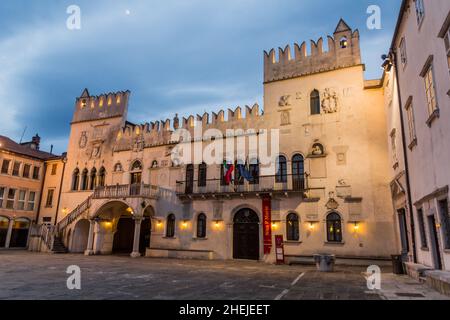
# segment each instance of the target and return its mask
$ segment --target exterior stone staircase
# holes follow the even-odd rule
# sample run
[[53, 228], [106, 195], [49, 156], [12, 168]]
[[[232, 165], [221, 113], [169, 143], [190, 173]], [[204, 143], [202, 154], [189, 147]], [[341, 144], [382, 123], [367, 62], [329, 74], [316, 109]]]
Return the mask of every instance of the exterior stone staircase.
[[53, 242], [53, 248], [52, 246], [51, 252], [57, 254], [61, 254], [68, 253], [68, 249], [65, 246], [63, 242], [60, 238], [55, 236]]

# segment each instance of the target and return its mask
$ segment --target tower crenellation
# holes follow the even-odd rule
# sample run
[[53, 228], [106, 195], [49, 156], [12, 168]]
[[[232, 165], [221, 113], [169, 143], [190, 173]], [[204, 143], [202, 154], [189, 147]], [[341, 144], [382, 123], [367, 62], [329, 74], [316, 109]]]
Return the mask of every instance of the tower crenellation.
[[324, 41], [322, 37], [316, 41], [310, 40], [310, 52], [308, 55], [306, 41], [300, 44], [294, 43], [293, 55], [289, 44], [284, 48], [278, 48], [278, 58], [277, 60], [275, 48], [264, 52], [264, 83], [289, 79], [311, 74], [339, 69], [352, 66], [361, 65], [361, 60], [359, 40], [359, 31], [351, 29], [345, 21], [341, 19], [338, 24], [332, 36], [327, 36], [328, 50], [324, 50]]

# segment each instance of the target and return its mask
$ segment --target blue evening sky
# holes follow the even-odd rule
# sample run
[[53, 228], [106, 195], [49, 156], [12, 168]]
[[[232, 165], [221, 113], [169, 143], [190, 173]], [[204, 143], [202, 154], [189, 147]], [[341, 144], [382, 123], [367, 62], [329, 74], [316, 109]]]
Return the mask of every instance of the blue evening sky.
[[[0, 135], [6, 135], [18, 141], [26, 126], [25, 141], [38, 132], [42, 138], [44, 151], [53, 143], [56, 153], [65, 151], [75, 99], [86, 86], [93, 95], [128, 89], [132, 91], [128, 117], [131, 122], [141, 123], [171, 118], [177, 113], [182, 116], [259, 103], [262, 107], [263, 84], [263, 51], [326, 36], [332, 34], [341, 16], [352, 28], [360, 30], [363, 59], [367, 66], [366, 79], [379, 78], [381, 74], [381, 55], [388, 51], [401, 0], [160, 0], [98, 0], [94, 1], [76, 0], [65, 1], [47, 0], [1, 0], [0, 7]], [[74, 4], [81, 8], [81, 30], [71, 31], [66, 28], [67, 7]], [[381, 8], [382, 30], [369, 30], [366, 26], [368, 5], [377, 5]]]

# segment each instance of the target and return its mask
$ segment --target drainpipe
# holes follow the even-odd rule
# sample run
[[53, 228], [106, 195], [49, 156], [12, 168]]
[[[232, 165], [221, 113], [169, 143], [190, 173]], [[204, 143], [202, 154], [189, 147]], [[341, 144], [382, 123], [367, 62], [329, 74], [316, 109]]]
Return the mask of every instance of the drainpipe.
[[60, 203], [62, 191], [63, 182], [64, 178], [66, 165], [67, 161], [67, 157], [65, 156], [63, 156], [63, 167], [61, 179], [59, 189], [58, 196], [58, 200], [56, 210], [54, 225], [56, 226], [58, 219], [59, 207], [60, 209]]
[[409, 164], [407, 150], [405, 129], [404, 124], [404, 118], [402, 110], [403, 106], [402, 101], [400, 86], [400, 81], [399, 74], [397, 66], [397, 53], [395, 49], [391, 49], [390, 54], [391, 58], [391, 62], [395, 69], [395, 73], [397, 80], [397, 90], [399, 102], [399, 112], [401, 125], [401, 131], [405, 169], [407, 192], [408, 203], [410, 218], [412, 244], [413, 256], [413, 262], [416, 263], [417, 261], [416, 243], [415, 236], [415, 227], [413, 207], [412, 200], [410, 184]]

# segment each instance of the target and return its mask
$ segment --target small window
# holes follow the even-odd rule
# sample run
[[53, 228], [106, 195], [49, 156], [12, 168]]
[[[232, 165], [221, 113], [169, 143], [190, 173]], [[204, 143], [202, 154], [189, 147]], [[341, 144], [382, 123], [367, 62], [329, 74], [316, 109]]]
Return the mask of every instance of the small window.
[[4, 197], [6, 189], [5, 187], [0, 187], [0, 210], [3, 207]]
[[424, 214], [422, 209], [418, 209], [417, 212], [419, 227], [419, 231], [420, 235], [421, 245], [423, 249], [427, 249], [428, 247], [428, 245], [426, 235], [425, 227]]
[[51, 171], [51, 175], [56, 175], [57, 173], [57, 164], [53, 164], [52, 167]]
[[81, 102], [81, 108], [85, 108], [87, 105], [87, 100], [86, 99], [82, 99]]
[[103, 187], [106, 185], [106, 170], [103, 166], [99, 171], [98, 178], [98, 186]]
[[16, 191], [16, 189], [12, 189], [12, 188], [8, 190], [8, 196], [6, 206], [7, 209], [14, 209], [15, 197]]
[[318, 90], [313, 90], [310, 96], [310, 103], [311, 115], [317, 115], [321, 113], [320, 102], [320, 94]]
[[339, 243], [342, 242], [342, 224], [341, 219], [339, 214], [335, 213], [330, 213], [327, 217], [326, 221], [327, 227], [327, 241], [330, 242], [335, 242]]
[[171, 214], [167, 217], [166, 233], [166, 237], [171, 238], [173, 238], [175, 235], [175, 224], [176, 218], [175, 220], [175, 215]]
[[282, 156], [279, 156], [277, 160], [276, 174], [275, 181], [276, 179], [276, 183], [286, 183], [287, 181], [287, 162], [286, 157]]
[[80, 190], [84, 190], [83, 191], [88, 189], [88, 170], [86, 169], [84, 169], [81, 176], [81, 185]]
[[425, 73], [424, 77], [425, 85], [425, 89], [427, 101], [428, 110], [430, 117], [438, 108], [436, 97], [436, 90], [434, 80], [434, 73], [433, 64], [431, 63], [428, 67], [427, 71]]
[[441, 226], [441, 230], [444, 242], [444, 246], [446, 250], [450, 249], [450, 217], [448, 207], [448, 200], [447, 199], [439, 201], [439, 211]]
[[29, 194], [27, 206], [27, 210], [30, 211], [34, 211], [35, 206], [35, 202], [36, 194], [35, 192], [30, 192]]
[[90, 174], [89, 186], [89, 190], [94, 190], [96, 186], [97, 180], [97, 172], [96, 168], [92, 168]]
[[33, 179], [35, 180], [39, 180], [40, 176], [40, 167], [36, 167], [36, 165], [33, 169]]
[[198, 186], [201, 187], [206, 187], [207, 183], [207, 167], [206, 163], [203, 163], [199, 165], [198, 178]]
[[445, 33], [444, 37], [444, 41], [446, 52], [448, 65], [449, 71], [450, 73], [450, 24], [446, 32]]
[[197, 238], [205, 238], [206, 236], [206, 223], [207, 219], [205, 214], [201, 213], [198, 217], [197, 220]]
[[47, 208], [51, 208], [53, 205], [54, 189], [49, 189], [47, 194], [46, 205]]
[[77, 191], [79, 187], [80, 173], [80, 172], [78, 168], [76, 168], [73, 173], [72, 178], [72, 191]]
[[409, 134], [409, 141], [410, 147], [411, 149], [413, 145], [417, 140], [416, 136], [415, 121], [412, 99], [410, 99], [407, 104], [406, 107], [408, 124]]
[[299, 218], [297, 214], [295, 213], [291, 213], [287, 216], [286, 221], [286, 228], [287, 240], [290, 241], [299, 241]]
[[138, 161], [136, 161], [132, 164], [131, 171], [141, 171], [142, 169], [142, 164], [141, 162], [137, 160]]
[[259, 161], [258, 159], [253, 159], [251, 160], [250, 161], [249, 168], [249, 172], [252, 179], [249, 183], [255, 185], [255, 184], [259, 184], [259, 176], [260, 172]]
[[13, 168], [12, 175], [18, 177], [19, 175], [21, 163], [19, 162], [14, 162]]
[[417, 23], [418, 25], [422, 25], [421, 24], [423, 20], [425, 15], [425, 11], [424, 4], [423, 0], [415, 0], [415, 4]]
[[401, 63], [403, 67], [407, 64], [407, 56], [406, 45], [406, 41], [403, 37], [400, 43], [400, 55]]
[[344, 49], [348, 47], [348, 41], [347, 37], [342, 37], [340, 41], [340, 46], [343, 50]]
[[30, 164], [25, 164], [24, 167], [22, 176], [25, 178], [30, 178], [31, 166]]
[[19, 193], [18, 201], [17, 206], [17, 210], [24, 210], [25, 208], [25, 203], [26, 191], [24, 190], [20, 190]]
[[2, 164], [1, 173], [4, 174], [8, 174], [9, 172], [10, 160], [4, 159]]

